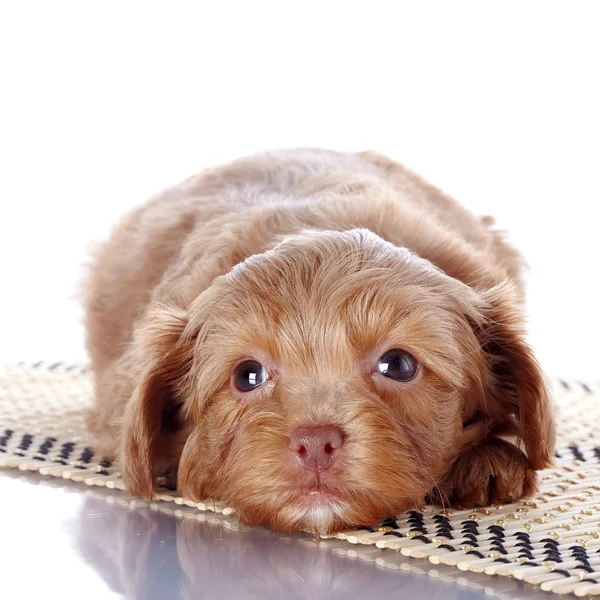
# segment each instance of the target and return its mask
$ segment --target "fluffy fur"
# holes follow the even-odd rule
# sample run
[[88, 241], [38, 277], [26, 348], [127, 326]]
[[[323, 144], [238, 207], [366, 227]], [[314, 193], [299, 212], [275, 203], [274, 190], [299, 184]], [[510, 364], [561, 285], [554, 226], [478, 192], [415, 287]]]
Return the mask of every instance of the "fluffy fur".
[[[400, 165], [377, 153], [346, 154], [320, 150], [292, 150], [258, 154], [206, 172], [149, 201], [124, 219], [95, 258], [85, 290], [87, 342], [96, 384], [96, 402], [88, 422], [99, 450], [116, 458], [131, 493], [152, 497], [157, 476], [168, 476], [189, 498], [217, 497], [234, 506], [247, 524], [264, 524], [281, 531], [307, 530], [325, 532], [372, 522], [419, 504], [428, 496], [442, 502], [467, 506], [518, 500], [535, 490], [535, 471], [551, 464], [555, 429], [541, 371], [524, 339], [520, 254], [491, 229], [493, 219], [477, 217]], [[330, 468], [321, 472], [301, 468], [289, 443], [293, 428], [328, 424], [340, 426], [345, 436]], [[375, 368], [379, 357], [390, 348], [404, 348], [421, 364], [416, 379], [402, 384], [381, 375]], [[269, 380], [252, 392], [240, 393], [232, 384], [232, 369], [241, 359], [255, 359], [267, 367]]]

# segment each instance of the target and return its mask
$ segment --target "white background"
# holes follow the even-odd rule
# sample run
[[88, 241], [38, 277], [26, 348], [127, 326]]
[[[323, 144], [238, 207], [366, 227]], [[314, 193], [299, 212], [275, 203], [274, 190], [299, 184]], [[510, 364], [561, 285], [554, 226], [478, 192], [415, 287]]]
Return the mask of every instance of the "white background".
[[545, 367], [554, 373], [599, 378], [598, 260], [600, 252], [597, 218], [600, 195], [600, 3], [592, 1], [413, 2], [238, 2], [182, 3], [66, 2], [48, 2], [2, 2], [0, 14], [0, 361], [77, 359], [84, 356], [81, 314], [75, 294], [90, 241], [103, 239], [122, 213], [152, 194], [208, 166], [266, 148], [308, 145], [347, 150], [377, 149], [406, 164], [479, 213], [494, 213], [531, 262], [529, 307], [531, 338]]

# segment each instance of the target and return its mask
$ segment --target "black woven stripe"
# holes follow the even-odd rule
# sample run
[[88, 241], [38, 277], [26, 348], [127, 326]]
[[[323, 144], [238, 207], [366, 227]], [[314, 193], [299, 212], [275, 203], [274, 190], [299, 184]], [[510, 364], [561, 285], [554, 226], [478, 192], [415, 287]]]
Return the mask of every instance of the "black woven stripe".
[[591, 566], [588, 559], [581, 557], [572, 557], [577, 561], [579, 562], [586, 567], [590, 567]]
[[0, 437], [0, 446], [6, 446], [8, 443], [14, 432], [13, 430], [9, 429], [5, 429], [3, 433], [2, 437]]
[[551, 546], [558, 547], [559, 545], [558, 541], [552, 538], [544, 538], [540, 540], [540, 543], [544, 543], [546, 547]]
[[429, 533], [426, 527], [423, 515], [414, 511], [410, 511], [407, 521], [411, 526], [410, 531], [419, 532], [425, 535]]
[[440, 514], [434, 516], [434, 520], [437, 525], [437, 537], [445, 537], [449, 539], [454, 539], [454, 535], [451, 533], [454, 529], [451, 524], [448, 518], [444, 515], [438, 515]]
[[473, 520], [466, 520], [461, 523], [462, 527], [462, 531], [461, 532], [462, 536], [470, 540], [472, 546], [478, 547], [478, 537], [480, 534], [477, 522]]
[[468, 555], [474, 555], [482, 559], [486, 557], [480, 552], [476, 550], [471, 550], [466, 553]]
[[584, 578], [586, 579], [582, 579], [581, 582], [587, 582], [596, 584], [599, 583], [599, 580], [592, 578]]
[[439, 529], [436, 533], [436, 537], [443, 537], [449, 539], [455, 539], [453, 535], [449, 530], [443, 529]]
[[530, 566], [539, 567], [540, 565], [541, 564], [533, 561], [528, 561], [523, 563], [522, 562], [521, 566]]
[[44, 456], [48, 454], [50, 450], [53, 446], [56, 441], [57, 441], [56, 438], [51, 437], [47, 437], [43, 443], [42, 443], [38, 449], [38, 454], [44, 455]]
[[578, 553], [573, 553], [570, 558], [574, 558], [576, 560], [585, 564], [589, 564], [589, 558], [585, 555]]
[[589, 561], [589, 558], [587, 554], [580, 553], [576, 552], [574, 552], [570, 555], [577, 560], [584, 561]]
[[462, 529], [461, 533], [463, 536], [467, 536], [472, 535], [477, 537], [481, 534], [480, 533], [476, 528], [466, 527]]
[[495, 558], [494, 562], [499, 562], [507, 564], [512, 562], [511, 560], [501, 557], [496, 559]]
[[571, 389], [569, 384], [565, 380], [559, 379], [559, 382], [564, 389], [568, 391], [569, 390]]
[[85, 447], [81, 453], [80, 458], [79, 456], [78, 461], [87, 464], [89, 464], [94, 455], [94, 450], [90, 447]]
[[463, 533], [463, 537], [469, 540], [471, 545], [475, 545], [477, 546], [479, 545], [477, 537], [474, 534], [468, 533], [464, 534]]
[[478, 537], [481, 533], [475, 528], [466, 527], [461, 531], [462, 535], [466, 537], [469, 536], [474, 536]]
[[34, 437], [30, 434], [24, 434], [18, 448], [19, 449], [23, 451], [27, 451], [33, 442]]
[[412, 519], [410, 518], [415, 519], [423, 521], [424, 519], [423, 514], [417, 511], [413, 510], [409, 510], [408, 513], [409, 517], [407, 518]]
[[376, 531], [377, 530], [373, 528], [368, 526], [360, 526], [356, 529], [363, 531], [367, 531], [371, 533], [375, 533]]
[[414, 536], [412, 539], [421, 541], [425, 543], [432, 543], [430, 539], [426, 536], [424, 535], [420, 535], [418, 536]]
[[583, 382], [579, 382], [579, 383], [583, 389], [587, 394], [591, 394], [593, 393], [592, 390], [588, 384]]
[[586, 461], [585, 457], [577, 446], [569, 446], [568, 448], [572, 453], [576, 460], [585, 461]]
[[414, 517], [410, 517], [407, 519], [407, 523], [413, 526], [423, 528], [421, 527], [425, 527], [425, 522], [423, 518], [424, 517], [418, 518]]
[[515, 544], [516, 549], [517, 548], [525, 548], [529, 550], [531, 550], [533, 549], [533, 545], [529, 543], [525, 542], [519, 542]]
[[447, 529], [452, 530], [454, 529], [449, 520], [445, 515], [438, 514], [433, 517], [434, 521], [440, 526], [442, 526]]
[[521, 560], [534, 561], [537, 559], [546, 560], [546, 558], [538, 557], [535, 556], [531, 553], [519, 553], [518, 558]]
[[497, 536], [504, 538], [505, 536], [505, 532], [504, 528], [498, 525], [492, 525], [487, 528], [489, 532]]
[[[550, 551], [549, 550], [546, 554], [546, 560], [551, 561], [553, 561], [559, 563], [563, 562], [563, 560], [560, 554]], [[528, 558], [531, 558], [530, 554], [529, 556], [528, 554]]]
[[456, 551], [456, 547], [455, 549], [452, 545], [446, 544], [441, 544], [437, 547], [442, 548], [448, 550], [452, 552]]
[[552, 573], [557, 573], [562, 575], [565, 577], [571, 577], [571, 575], [568, 571], [561, 569], [554, 569], [553, 568]]
[[[385, 527], [389, 527], [393, 529], [399, 529], [397, 522], [393, 517], [390, 517], [381, 522], [381, 526]], [[100, 464], [104, 466], [102, 462], [108, 462], [107, 468], [111, 463], [107, 460], [109, 459], [104, 459]]]
[[56, 462], [68, 461], [73, 451], [75, 446], [75, 442], [66, 442], [61, 445], [61, 450], [58, 456], [63, 461], [58, 461]]
[[461, 524], [464, 527], [473, 527], [477, 529], [478, 528], [478, 524], [477, 521], [471, 520], [464, 520], [466, 521], [462, 521]]
[[589, 573], [595, 572], [596, 570], [597, 569], [593, 568], [588, 564], [583, 564], [585, 565], [580, 565], [575, 568], [582, 570], [583, 570]]
[[403, 533], [396, 531], [392, 530], [385, 533], [384, 536], [393, 536], [397, 537], [402, 538], [406, 537]]

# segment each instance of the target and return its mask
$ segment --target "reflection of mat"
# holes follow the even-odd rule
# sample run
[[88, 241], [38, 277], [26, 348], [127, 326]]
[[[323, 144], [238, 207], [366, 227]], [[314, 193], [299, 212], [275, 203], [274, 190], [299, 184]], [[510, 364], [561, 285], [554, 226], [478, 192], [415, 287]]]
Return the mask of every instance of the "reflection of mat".
[[[600, 595], [600, 441], [600, 384], [554, 381], [554, 393], [559, 412], [559, 443], [556, 468], [541, 473], [540, 494], [531, 501], [470, 511], [428, 509], [424, 512], [413, 511], [387, 520], [375, 527], [340, 533], [336, 537], [346, 543], [360, 544], [356, 553], [377, 558], [375, 547], [398, 551], [404, 556], [425, 558], [444, 569], [448, 566], [480, 574], [509, 575], [557, 593], [575, 593], [578, 597], [590, 594]], [[108, 461], [94, 455], [93, 449], [87, 445], [82, 413], [91, 398], [91, 381], [80, 367], [41, 364], [33, 366], [0, 366], [0, 467], [11, 467], [107, 488], [122, 489], [121, 480]], [[193, 503], [166, 489], [158, 489], [160, 506], [179, 505], [227, 514], [234, 512], [218, 502]], [[134, 501], [123, 494], [121, 500]], [[394, 562], [386, 551], [386, 561]]]

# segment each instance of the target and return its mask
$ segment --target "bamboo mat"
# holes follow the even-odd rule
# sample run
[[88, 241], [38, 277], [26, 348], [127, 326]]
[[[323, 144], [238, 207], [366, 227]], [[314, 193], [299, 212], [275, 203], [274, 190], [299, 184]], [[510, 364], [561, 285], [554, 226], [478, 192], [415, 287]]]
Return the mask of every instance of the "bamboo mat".
[[[558, 594], [600, 595], [600, 382], [580, 382], [555, 379], [551, 383], [558, 414], [559, 432], [556, 467], [540, 473], [540, 491], [534, 499], [513, 504], [474, 510], [443, 510], [433, 507], [392, 517], [372, 526], [339, 533], [331, 539], [312, 543], [391, 568], [419, 570], [417, 561], [407, 561], [406, 557], [426, 559], [446, 577], [463, 572], [470, 578], [480, 582], [491, 576], [509, 576]], [[130, 497], [124, 492], [120, 476], [106, 459], [96, 455], [88, 443], [83, 423], [84, 411], [92, 396], [91, 378], [82, 366], [39, 363], [35, 365], [0, 366], [0, 467], [13, 468], [113, 490], [118, 501], [134, 507], [145, 506], [186, 517], [200, 517], [203, 510], [233, 516], [234, 510], [217, 501], [193, 502], [166, 488], [158, 487], [156, 504]]]

